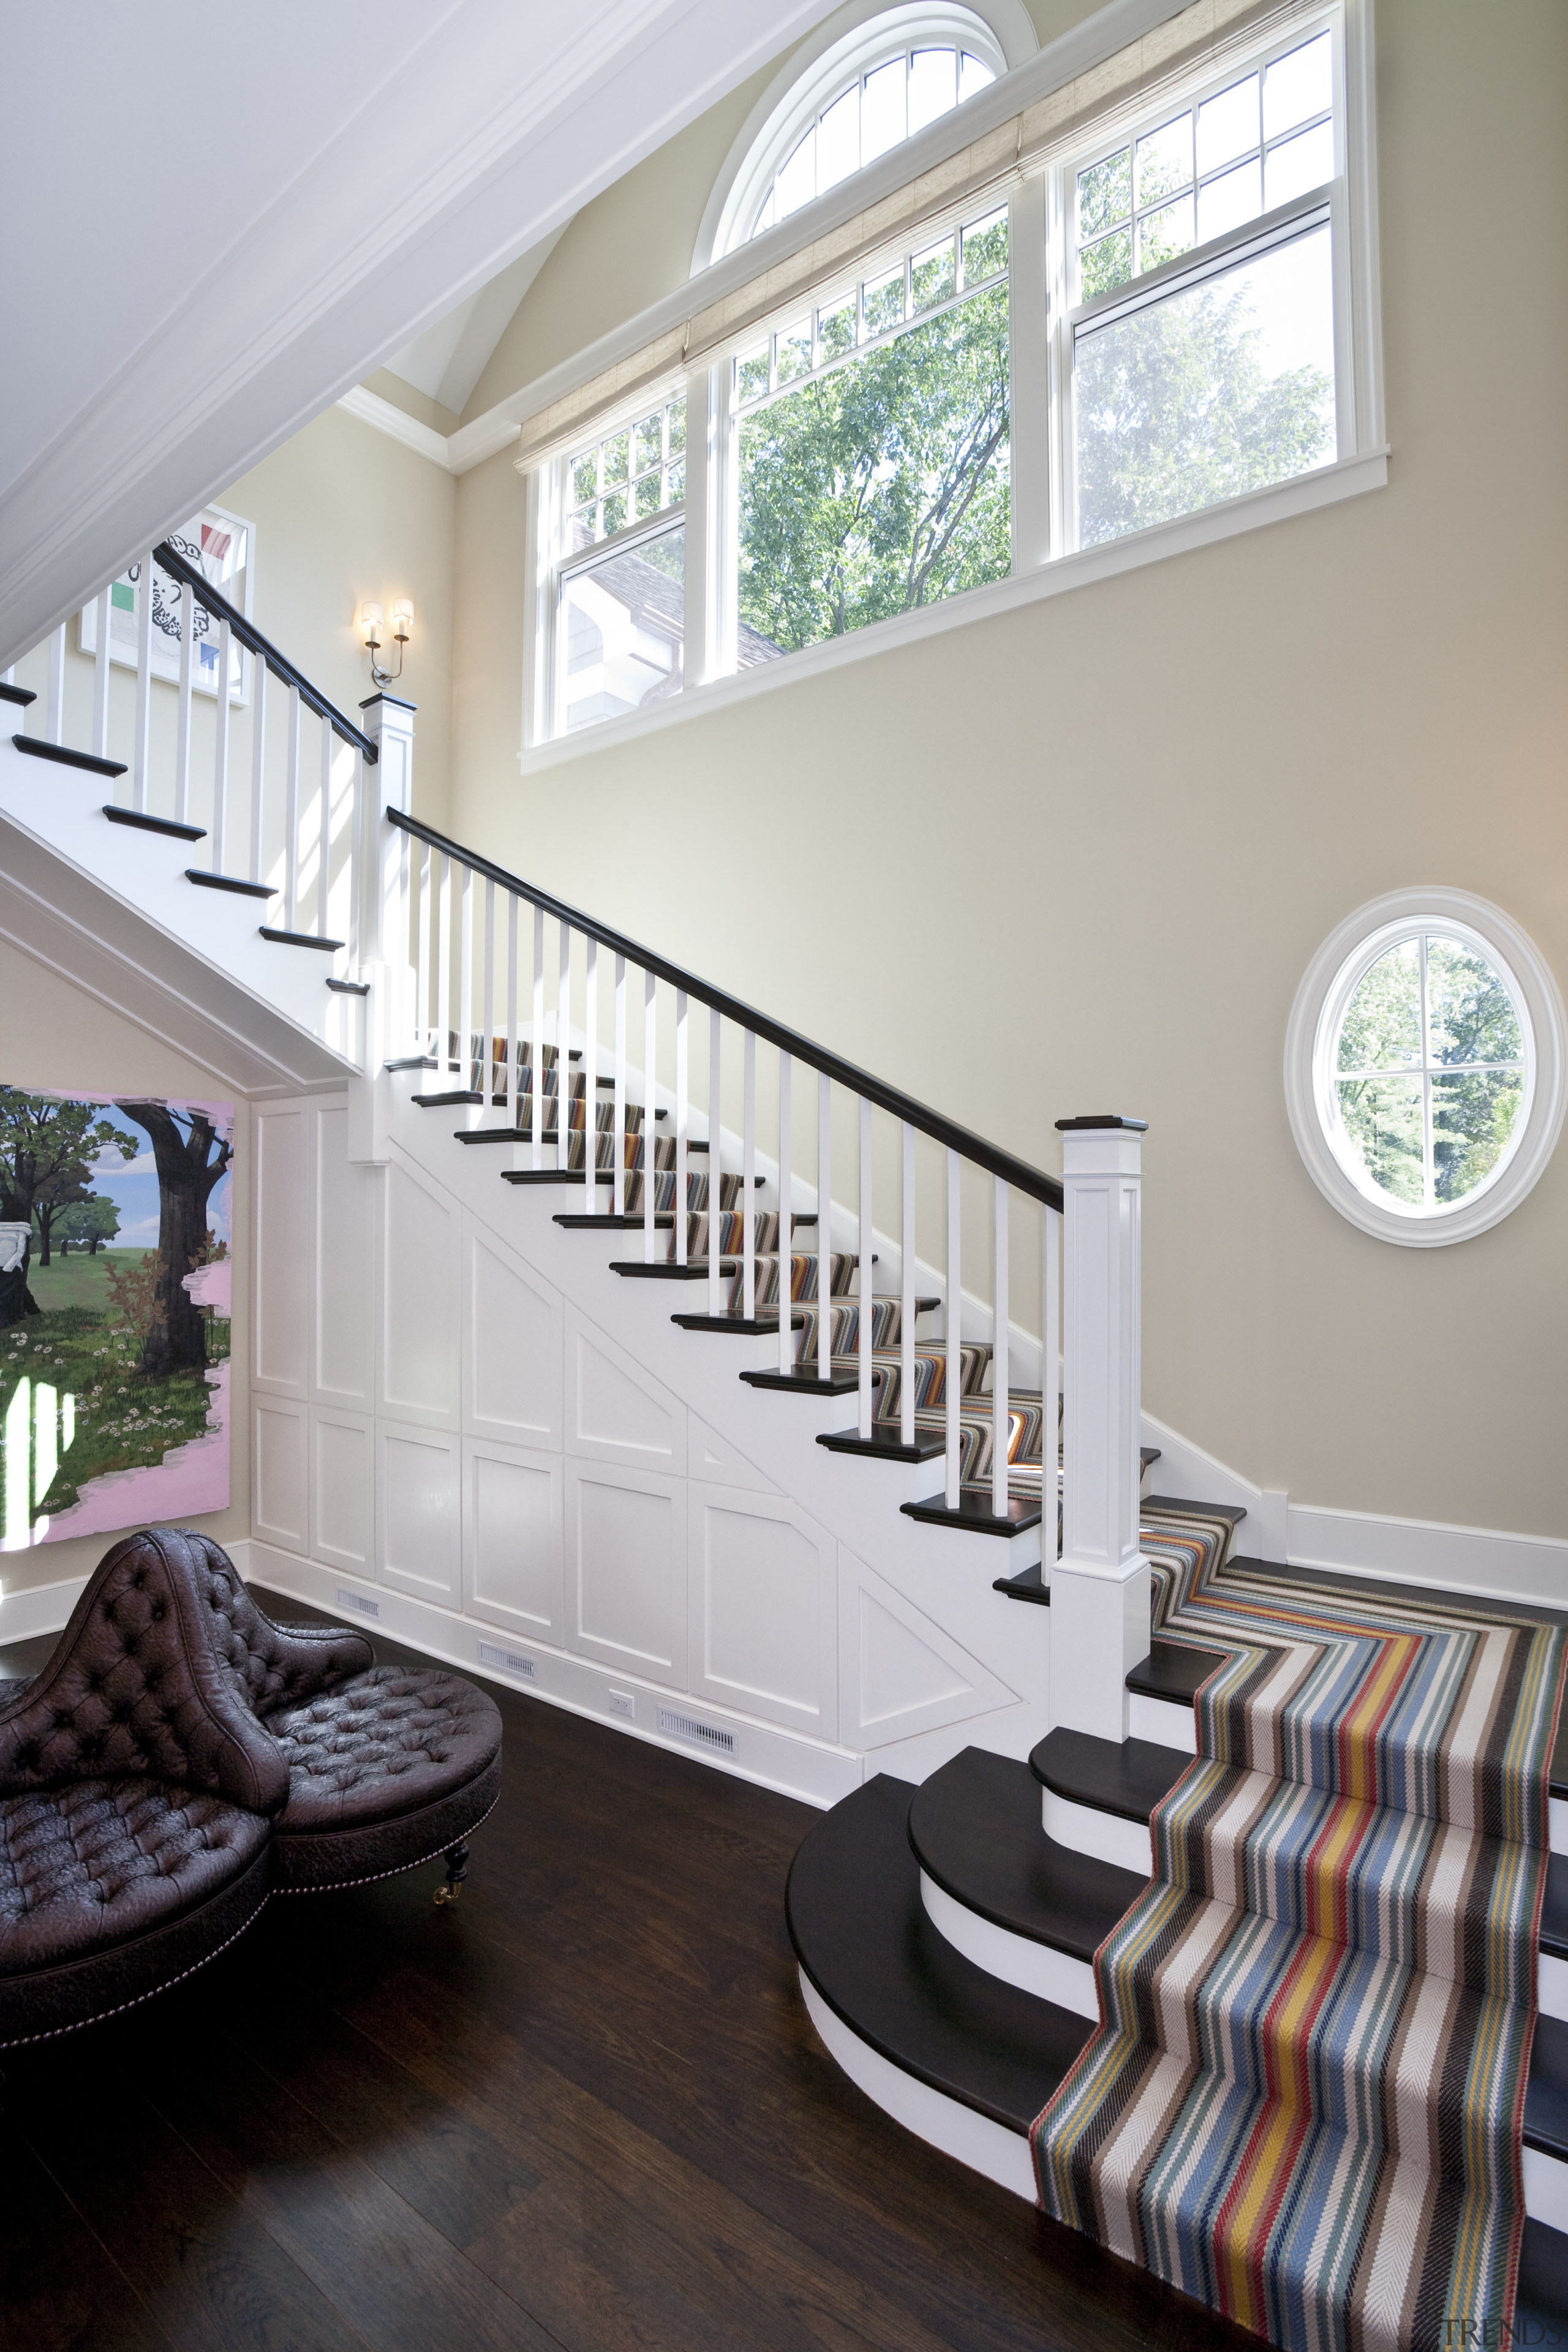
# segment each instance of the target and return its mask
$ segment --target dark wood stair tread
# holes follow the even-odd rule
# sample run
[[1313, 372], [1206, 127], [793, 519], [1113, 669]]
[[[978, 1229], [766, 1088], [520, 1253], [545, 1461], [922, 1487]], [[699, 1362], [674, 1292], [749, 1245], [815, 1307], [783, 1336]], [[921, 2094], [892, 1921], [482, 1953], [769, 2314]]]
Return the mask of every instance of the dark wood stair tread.
[[[752, 1387], [822, 1396], [855, 1393], [858, 1387], [858, 1374], [834, 1374], [825, 1381], [818, 1375], [802, 1370], [782, 1373], [777, 1370], [749, 1370], [740, 1372], [740, 1379]], [[776, 1323], [765, 1328], [776, 1331]]]
[[1058, 1726], [1036, 1746], [1028, 1760], [1035, 1780], [1063, 1799], [1147, 1825], [1152, 1809], [1194, 1762], [1191, 1754], [1135, 1738], [1118, 1743]]
[[371, 992], [370, 983], [329, 976], [325, 982], [326, 987], [333, 992], [368, 997]]
[[944, 1451], [944, 1438], [935, 1433], [918, 1433], [912, 1444], [902, 1443], [897, 1423], [873, 1422], [871, 1437], [862, 1440], [857, 1428], [818, 1434], [816, 1442], [828, 1451], [903, 1463], [921, 1463], [940, 1456]]
[[1125, 1678], [1128, 1691], [1168, 1703], [1191, 1706], [1202, 1683], [1224, 1664], [1227, 1653], [1186, 1648], [1180, 1644], [1154, 1641], [1147, 1656], [1130, 1670]]
[[1029, 1495], [1009, 1495], [1006, 1517], [996, 1516], [992, 1507], [992, 1491], [989, 1486], [962, 1489], [958, 1506], [948, 1507], [943, 1494], [900, 1505], [901, 1513], [921, 1523], [1010, 1538], [1040, 1524], [1043, 1514], [1040, 1497]]
[[1086, 2020], [994, 1979], [956, 1952], [930, 1923], [920, 1899], [919, 1867], [906, 1834], [912, 1788], [880, 1774], [844, 1800], [810, 1829], [792, 1862], [785, 1898], [787, 1926], [797, 1958], [819, 1996], [859, 2038], [904, 2072], [1005, 2127], [1025, 2135], [1092, 2031]]
[[252, 882], [247, 879], [227, 876], [203, 869], [185, 869], [185, 879], [199, 887], [213, 888], [266, 900], [279, 895], [274, 887]]
[[38, 737], [17, 733], [11, 738], [16, 749], [29, 755], [57, 763], [69, 765], [98, 774], [119, 776], [127, 773], [127, 764], [53, 743]]
[[[1247, 1517], [1246, 1507], [1237, 1505], [1194, 1501], [1190, 1499], [1150, 1495], [1140, 1497], [1139, 1509], [1225, 1520], [1235, 1526]], [[1160, 1457], [1158, 1450], [1144, 1448], [1142, 1452], [1146, 1465]]]
[[1016, 1935], [1053, 1948], [1087, 1962], [1147, 1883], [1139, 1874], [1058, 1844], [1042, 1829], [1040, 1787], [1026, 1762], [970, 1747], [936, 1771], [917, 1790], [909, 1812], [909, 1839], [916, 1858], [932, 1880], [958, 1903]]
[[258, 926], [259, 935], [269, 942], [307, 948], [325, 952], [335, 952], [345, 947], [346, 940], [268, 926]]
[[1038, 1605], [1049, 1605], [1050, 1594], [1044, 1579], [1042, 1562], [1034, 1562], [1012, 1576], [999, 1578], [994, 1580], [993, 1590], [1011, 1599]]
[[6, 681], [0, 681], [0, 699], [20, 708], [26, 708], [37, 699], [37, 695], [33, 690], [26, 689]]
[[190, 842], [199, 841], [206, 837], [206, 829], [172, 819], [163, 818], [113, 804], [105, 804], [102, 814], [112, 823]]
[[483, 1104], [484, 1095], [478, 1089], [458, 1088], [413, 1095], [409, 1098], [413, 1105], [419, 1108], [443, 1108]]
[[581, 1189], [583, 1181], [581, 1171], [554, 1168], [543, 1168], [537, 1170], [507, 1170], [501, 1171], [503, 1181], [515, 1185], [573, 1184]]

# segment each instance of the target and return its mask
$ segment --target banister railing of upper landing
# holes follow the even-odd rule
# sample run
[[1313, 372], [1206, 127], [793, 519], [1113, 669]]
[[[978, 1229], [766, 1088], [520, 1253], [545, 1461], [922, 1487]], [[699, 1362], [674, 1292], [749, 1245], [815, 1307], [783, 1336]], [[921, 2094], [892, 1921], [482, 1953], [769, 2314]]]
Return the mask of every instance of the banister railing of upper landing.
[[[68, 731], [68, 622], [50, 634], [41, 697], [16, 696], [14, 666], [0, 680], [7, 700], [37, 701], [26, 746], [68, 749], [117, 780], [117, 803], [127, 815], [209, 844], [191, 878], [281, 904], [280, 921], [263, 920], [267, 936], [332, 954], [333, 986], [358, 988], [363, 919], [374, 894], [375, 803], [365, 772], [378, 761], [378, 736], [350, 719], [173, 543], [165, 540], [131, 567], [134, 616], [134, 698], [110, 694], [112, 673], [127, 665], [128, 651], [113, 634], [115, 581], [106, 582], [84, 609], [93, 619], [91, 721]], [[170, 677], [154, 657], [154, 647], [174, 641], [178, 674]]]
[[[706, 1263], [708, 1313], [752, 1324], [777, 1304], [779, 1376], [806, 1387], [847, 1386], [852, 1360], [861, 1442], [931, 1453], [940, 1422], [947, 1506], [1008, 1520], [1039, 1507], [1048, 1528], [1055, 1515], [1062, 1183], [796, 1032], [395, 808], [386, 812], [403, 837], [381, 935], [414, 941], [413, 1012], [401, 1020], [405, 1042], [460, 1076], [458, 1092], [483, 1111], [504, 1108], [508, 1133], [538, 1174], [565, 1172], [574, 1145], [570, 1091], [559, 1076], [574, 1035], [585, 1048], [581, 1180], [584, 1212], [641, 1223], [644, 1262], [656, 1263], [663, 1227], [675, 1268]], [[1010, 1194], [1019, 1192], [1040, 1212], [1040, 1381], [1034, 1390], [1014, 1383], [1010, 1365]], [[916, 1146], [922, 1137], [941, 1149], [945, 1202], [944, 1327], [940, 1348], [917, 1342]], [[963, 1335], [963, 1171], [966, 1165], [990, 1178], [990, 1346]], [[853, 1098], [856, 1143], [855, 1293], [833, 1305], [833, 1089]], [[899, 1122], [898, 1301], [875, 1297], [875, 1112]], [[795, 1262], [794, 1191], [795, 1076], [797, 1066], [816, 1075], [816, 1274]], [[759, 1247], [757, 1045], [778, 1054], [776, 1243]], [[673, 1185], [663, 1213], [649, 1137], [659, 1092], [658, 990], [673, 989]], [[708, 1012], [705, 1223], [690, 1213], [691, 1006]], [[722, 1168], [724, 1025], [738, 1033], [742, 1103], [739, 1170]], [[613, 1046], [600, 1046], [599, 954], [614, 957]], [[628, 972], [641, 975], [641, 1053], [627, 1055]], [[816, 1343], [797, 1363], [792, 1304], [806, 1323], [816, 1297]], [[555, 1128], [548, 1134], [546, 1056], [556, 1053]], [[725, 1178], [739, 1175], [740, 1218], [724, 1216]], [[574, 1001], [574, 942], [581, 940], [581, 1018]], [[602, 1131], [596, 1108], [601, 1086], [613, 1095]], [[556, 926], [556, 954], [546, 959], [546, 923]], [[531, 941], [519, 934], [523, 908], [531, 911]], [[629, 1174], [641, 1211], [626, 1216]], [[758, 1297], [759, 1260], [772, 1297]], [[897, 1414], [883, 1403], [896, 1378]]]

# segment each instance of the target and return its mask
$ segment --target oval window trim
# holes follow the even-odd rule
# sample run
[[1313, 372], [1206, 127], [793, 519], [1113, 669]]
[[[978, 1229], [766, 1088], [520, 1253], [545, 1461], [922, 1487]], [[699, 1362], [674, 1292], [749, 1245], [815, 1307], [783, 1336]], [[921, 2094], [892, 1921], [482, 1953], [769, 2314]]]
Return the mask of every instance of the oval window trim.
[[[1436, 886], [1394, 891], [1360, 907], [1331, 932], [1311, 961], [1297, 992], [1287, 1030], [1284, 1074], [1288, 1115], [1298, 1150], [1316, 1185], [1334, 1208], [1363, 1232], [1406, 1247], [1444, 1246], [1470, 1238], [1496, 1224], [1524, 1199], [1542, 1173], [1563, 1128], [1567, 1020], [1555, 978], [1528, 936], [1497, 906], [1463, 890]], [[1333, 1049], [1351, 995], [1379, 954], [1420, 929], [1466, 937], [1500, 969], [1524, 1017], [1525, 1100], [1512, 1139], [1495, 1170], [1460, 1202], [1432, 1209], [1395, 1206], [1386, 1196], [1357, 1181], [1342, 1160], [1332, 1140], [1334, 1088]]]

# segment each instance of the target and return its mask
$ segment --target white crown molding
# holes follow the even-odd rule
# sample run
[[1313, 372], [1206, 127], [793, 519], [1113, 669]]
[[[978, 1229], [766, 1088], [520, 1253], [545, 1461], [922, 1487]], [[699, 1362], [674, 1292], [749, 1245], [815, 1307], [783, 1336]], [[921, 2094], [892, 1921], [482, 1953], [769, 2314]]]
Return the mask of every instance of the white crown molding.
[[449, 442], [447, 436], [411, 417], [390, 402], [362, 385], [354, 385], [340, 396], [336, 405], [444, 470], [450, 470]]
[[586, 0], [566, 12], [499, 0], [464, 0], [307, 169], [228, 249], [0, 499], [0, 667], [18, 656], [162, 533], [222, 489], [389, 356], [438, 320], [826, 13], [823, 0]]

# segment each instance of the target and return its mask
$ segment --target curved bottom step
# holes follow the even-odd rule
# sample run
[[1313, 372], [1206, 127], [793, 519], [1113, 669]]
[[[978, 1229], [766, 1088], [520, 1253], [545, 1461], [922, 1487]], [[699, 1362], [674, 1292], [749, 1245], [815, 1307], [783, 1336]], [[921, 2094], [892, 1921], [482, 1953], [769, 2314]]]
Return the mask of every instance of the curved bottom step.
[[[844, 1800], [812, 1827], [795, 1855], [786, 1889], [786, 1915], [806, 2007], [824, 2045], [850, 2080], [901, 2127], [1022, 2198], [1036, 2200], [1028, 2129], [1092, 2030], [1085, 2017], [994, 1976], [947, 1941], [930, 1912], [908, 1827], [914, 1786], [880, 1775]], [[1549, 2023], [1538, 2038], [1529, 2105], [1540, 2117], [1550, 2105], [1552, 2127], [1543, 2130], [1527, 2111], [1523, 2170], [1527, 2210], [1514, 2342], [1561, 2342], [1568, 2329], [1568, 2151], [1555, 2127], [1555, 2110], [1568, 2105], [1568, 2081], [1558, 2083], [1568, 2051], [1568, 2034]]]

